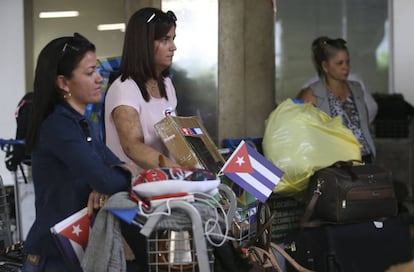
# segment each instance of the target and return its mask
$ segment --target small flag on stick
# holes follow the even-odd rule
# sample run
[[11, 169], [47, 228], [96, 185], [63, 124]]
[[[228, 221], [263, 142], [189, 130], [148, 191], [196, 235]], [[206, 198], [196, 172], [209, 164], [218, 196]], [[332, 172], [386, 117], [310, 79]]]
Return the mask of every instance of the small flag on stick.
[[257, 198], [260, 202], [264, 203], [270, 195], [278, 183], [284, 173], [276, 166], [244, 141], [241, 141], [233, 153], [222, 168], [221, 172], [248, 192]]
[[87, 212], [87, 208], [83, 208], [83, 209], [75, 213], [52, 227], [51, 231], [54, 237], [58, 247], [62, 255], [67, 263], [67, 265], [71, 267], [71, 271], [82, 271], [80, 264], [84, 254], [88, 241], [91, 224], [91, 219]]

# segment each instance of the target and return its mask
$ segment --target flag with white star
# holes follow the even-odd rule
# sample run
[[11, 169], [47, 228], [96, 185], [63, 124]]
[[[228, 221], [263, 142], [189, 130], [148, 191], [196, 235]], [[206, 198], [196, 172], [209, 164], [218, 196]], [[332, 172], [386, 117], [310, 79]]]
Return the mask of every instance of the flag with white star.
[[80, 263], [83, 257], [88, 241], [91, 222], [91, 218], [87, 213], [87, 208], [84, 208], [60, 222], [55, 225], [51, 228], [51, 231], [54, 236], [57, 243], [59, 249], [67, 261], [71, 266], [75, 267], [74, 271], [83, 271], [76, 268], [82, 269], [80, 267]]
[[245, 141], [241, 141], [237, 147], [221, 169], [221, 172], [238, 185], [254, 196], [260, 201], [264, 203], [270, 195], [280, 180], [284, 173], [275, 165], [258, 152], [252, 147], [248, 145]]

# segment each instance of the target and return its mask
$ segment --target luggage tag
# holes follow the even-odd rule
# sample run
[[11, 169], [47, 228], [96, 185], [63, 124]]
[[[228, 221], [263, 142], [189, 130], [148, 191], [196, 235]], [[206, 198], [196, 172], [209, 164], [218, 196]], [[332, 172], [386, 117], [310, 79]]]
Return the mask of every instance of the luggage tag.
[[385, 224], [381, 221], [373, 221], [374, 226], [378, 229], [382, 229], [384, 225]]

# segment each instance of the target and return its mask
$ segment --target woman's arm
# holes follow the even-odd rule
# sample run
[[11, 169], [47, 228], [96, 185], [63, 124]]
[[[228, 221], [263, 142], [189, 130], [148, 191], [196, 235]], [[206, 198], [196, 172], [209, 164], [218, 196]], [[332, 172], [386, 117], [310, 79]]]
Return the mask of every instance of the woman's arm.
[[114, 109], [111, 114], [120, 139], [120, 143], [126, 155], [138, 165], [145, 169], [155, 168], [160, 167], [160, 155], [165, 163], [164, 166], [167, 167], [178, 166], [178, 165], [153, 148], [144, 143], [144, 136], [138, 112], [132, 107], [124, 105], [120, 105]]
[[87, 185], [97, 192], [108, 195], [128, 189], [131, 181], [131, 173], [123, 168], [118, 166], [123, 163], [114, 156], [111, 160], [108, 155], [99, 143], [95, 141], [91, 143], [86, 140], [85, 135], [81, 127], [77, 121], [63, 117], [58, 117], [51, 120], [47, 120], [42, 129], [39, 139], [39, 141], [44, 141], [45, 152], [50, 152], [54, 155], [50, 159], [62, 164], [68, 168], [68, 172], [62, 173], [62, 175], [70, 175], [74, 182], [79, 182], [81, 187]]

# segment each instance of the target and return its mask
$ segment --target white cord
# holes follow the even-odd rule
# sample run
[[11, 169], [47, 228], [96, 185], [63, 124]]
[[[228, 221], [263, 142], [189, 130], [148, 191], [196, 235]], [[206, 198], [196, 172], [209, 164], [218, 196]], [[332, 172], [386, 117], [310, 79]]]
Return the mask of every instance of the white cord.
[[[195, 197], [195, 199], [208, 205], [214, 208], [215, 214], [215, 218], [211, 218], [206, 221], [204, 226], [204, 230], [206, 237], [207, 241], [212, 245], [218, 247], [222, 246], [230, 238], [228, 235], [229, 231], [229, 227], [227, 218], [227, 214], [219, 201], [213, 197], [207, 194], [203, 193], [197, 193], [198, 194], [207, 198], [199, 198]], [[213, 231], [216, 229], [221, 230], [220, 220], [220, 216], [218, 213], [218, 208], [222, 212], [224, 223], [225, 221], [225, 230], [224, 234], [221, 234]], [[214, 242], [211, 237], [218, 238], [224, 238], [219, 242]], [[211, 202], [214, 202], [215, 206], [212, 206]]]
[[[213, 208], [215, 212], [215, 217], [207, 219], [204, 225], [204, 231], [206, 239], [210, 244], [216, 247], [220, 247], [228, 240], [238, 240], [233, 237], [229, 236], [229, 226], [227, 218], [227, 214], [223, 206], [216, 198], [204, 193], [199, 192], [196, 194], [205, 198], [198, 197], [194, 197], [195, 200], [203, 203]], [[146, 209], [141, 201], [138, 202], [139, 214], [147, 218], [154, 216], [164, 215], [169, 216], [171, 215], [170, 201], [174, 200], [173, 198], [165, 200], [166, 210], [161, 212], [153, 212], [151, 208], [150, 210]], [[222, 214], [222, 218], [225, 224], [225, 229], [224, 234], [219, 233], [214, 230], [221, 230], [220, 220], [221, 216], [219, 215], [218, 210], [220, 210]], [[216, 242], [211, 239], [223, 238], [220, 242]]]

